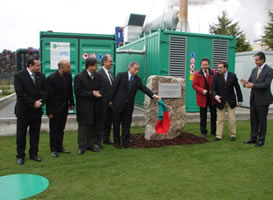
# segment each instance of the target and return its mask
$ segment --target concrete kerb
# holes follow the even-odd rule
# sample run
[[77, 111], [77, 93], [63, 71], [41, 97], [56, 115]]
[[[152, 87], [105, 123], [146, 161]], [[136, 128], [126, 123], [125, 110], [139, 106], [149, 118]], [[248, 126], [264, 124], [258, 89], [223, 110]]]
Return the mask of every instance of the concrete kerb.
[[[4, 118], [0, 119], [0, 136], [12, 136], [16, 134], [16, 123], [17, 119], [15, 118]], [[75, 114], [71, 114], [73, 115], [68, 115], [65, 131], [77, 131], [78, 127], [78, 125]], [[139, 116], [133, 116], [132, 125], [133, 126], [144, 126], [145, 124], [144, 116], [143, 115], [141, 116], [137, 115]], [[49, 120], [46, 115], [42, 117], [41, 132], [49, 132]]]
[[[4, 118], [0, 119], [0, 136], [11, 136], [16, 134], [16, 118]], [[145, 126], [145, 119], [143, 111], [143, 109], [141, 108], [136, 107], [134, 113], [132, 121], [132, 126]], [[68, 115], [65, 132], [66, 131], [77, 131], [78, 127], [78, 126], [75, 113], [70, 115]], [[237, 108], [236, 111], [236, 117], [237, 121], [242, 120], [250, 120], [249, 108]], [[188, 123], [191, 122], [199, 122], [200, 120], [199, 113], [186, 113], [186, 120]], [[47, 117], [48, 116], [43, 116], [42, 119], [41, 131], [44, 132], [49, 132], [49, 121]], [[269, 112], [268, 116], [268, 120], [273, 120], [273, 109], [270, 109]], [[210, 118], [210, 116], [208, 112], [208, 121]], [[227, 119], [227, 114], [226, 116], [226, 121]]]
[[0, 109], [4, 107], [10, 103], [16, 100], [16, 94], [14, 93], [12, 94], [11, 94], [2, 98], [0, 98]]

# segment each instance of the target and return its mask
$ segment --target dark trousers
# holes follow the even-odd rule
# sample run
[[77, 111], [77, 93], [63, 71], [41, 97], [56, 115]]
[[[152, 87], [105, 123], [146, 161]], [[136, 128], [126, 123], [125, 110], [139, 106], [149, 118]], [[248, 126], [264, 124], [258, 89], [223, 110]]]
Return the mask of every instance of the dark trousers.
[[120, 125], [122, 125], [122, 144], [124, 145], [128, 145], [129, 143], [130, 130], [132, 119], [133, 108], [127, 104], [126, 104], [123, 109], [122, 112], [113, 112], [113, 124], [114, 142], [116, 144], [121, 144], [120, 139]]
[[96, 129], [95, 125], [90, 125], [79, 122], [78, 123], [78, 143], [79, 149], [84, 149], [89, 148], [95, 146], [93, 145], [97, 143], [97, 141]]
[[250, 111], [251, 129], [251, 140], [257, 140], [258, 138], [258, 141], [264, 143], [266, 134], [267, 124], [267, 117], [268, 113], [269, 105], [263, 106], [257, 106], [254, 101], [254, 103], [250, 105]]
[[40, 135], [41, 117], [42, 116], [33, 116], [31, 117], [17, 117], [17, 130], [16, 134], [17, 154], [16, 158], [24, 158], [25, 156], [26, 142], [27, 129], [29, 126], [29, 132], [30, 144], [29, 155], [32, 156], [37, 155], [38, 151], [39, 139]]
[[64, 131], [66, 123], [67, 117], [67, 108], [64, 112], [56, 113], [53, 117], [49, 122], [50, 132], [49, 137], [50, 135], [50, 148], [52, 152], [60, 152], [63, 147], [63, 143]]
[[206, 107], [200, 107], [200, 128], [201, 134], [203, 134], [207, 135], [207, 109], [209, 106], [211, 118], [211, 134], [214, 135], [216, 134], [216, 122], [217, 118], [216, 111], [216, 105], [211, 105], [211, 103], [209, 102]]
[[109, 141], [111, 131], [112, 121], [113, 121], [112, 118], [113, 113], [109, 106], [109, 103], [106, 99], [101, 101], [101, 107], [100, 112], [98, 116], [99, 116], [99, 121], [98, 119], [97, 124], [99, 132], [99, 143], [101, 140], [108, 141]]

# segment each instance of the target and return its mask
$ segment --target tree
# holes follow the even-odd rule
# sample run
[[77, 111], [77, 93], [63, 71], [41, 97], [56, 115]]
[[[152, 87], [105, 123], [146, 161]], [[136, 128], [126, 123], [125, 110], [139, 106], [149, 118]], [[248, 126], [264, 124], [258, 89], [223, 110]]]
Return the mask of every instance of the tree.
[[264, 31], [264, 35], [262, 36], [263, 40], [262, 38], [262, 44], [266, 46], [267, 46], [268, 50], [273, 50], [273, 11], [269, 11], [269, 16], [270, 20], [268, 24], [265, 26]]
[[246, 37], [245, 33], [241, 30], [240, 31], [239, 23], [237, 22], [233, 23], [233, 21], [227, 17], [227, 15], [226, 11], [223, 11], [221, 16], [218, 17], [218, 23], [211, 25], [209, 25], [209, 31], [211, 34], [224, 35], [230, 35], [236, 37], [236, 52], [248, 51], [252, 50], [252, 49], [249, 43], [246, 39]]

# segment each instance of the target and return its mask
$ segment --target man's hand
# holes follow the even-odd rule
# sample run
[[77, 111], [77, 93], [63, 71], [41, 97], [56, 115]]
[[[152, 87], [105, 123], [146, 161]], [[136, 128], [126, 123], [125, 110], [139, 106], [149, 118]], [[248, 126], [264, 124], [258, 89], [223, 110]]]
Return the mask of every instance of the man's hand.
[[207, 90], [203, 90], [202, 93], [204, 95], [206, 95], [208, 91]]
[[215, 99], [218, 103], [221, 103], [221, 99], [222, 97], [218, 95], [217, 96], [216, 94]]
[[47, 115], [49, 119], [52, 119], [54, 115], [53, 114], [49, 114]]
[[34, 106], [34, 108], [38, 109], [39, 108], [42, 106], [42, 102], [41, 104], [42, 99], [35, 101]]
[[98, 92], [100, 91], [93, 91], [93, 95], [98, 98], [101, 97], [103, 96]]
[[161, 97], [157, 95], [154, 95], [154, 97], [157, 101], [161, 99]]
[[247, 88], [253, 88], [254, 86], [254, 84], [250, 82], [247, 82], [244, 86]]
[[244, 79], [242, 79], [240, 80], [241, 84], [245, 86], [246, 83], [247, 85], [247, 81]]
[[240, 107], [242, 106], [242, 102], [238, 102], [237, 106]]
[[109, 106], [111, 107], [112, 106], [112, 102], [109, 102]]

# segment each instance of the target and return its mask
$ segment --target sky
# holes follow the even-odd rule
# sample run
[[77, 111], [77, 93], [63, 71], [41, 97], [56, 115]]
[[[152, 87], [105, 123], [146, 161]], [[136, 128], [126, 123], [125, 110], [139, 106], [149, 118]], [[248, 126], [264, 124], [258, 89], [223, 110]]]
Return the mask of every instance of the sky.
[[[114, 34], [115, 26], [124, 26], [127, 18], [130, 13], [145, 14], [148, 20], [152, 20], [164, 12], [170, 4], [175, 4], [176, 0], [101, 0], [97, 1], [91, 0], [49, 0], [45, 1], [37, 0], [2, 0], [0, 10], [0, 22], [1, 26], [0, 37], [0, 53], [4, 49], [15, 51], [17, 49], [30, 47], [39, 48], [39, 32], [50, 30], [57, 32], [89, 33], [100, 34]], [[245, 31], [249, 40], [259, 39], [268, 20], [268, 9], [273, 9], [273, 0], [189, 0], [188, 17], [191, 32], [202, 33], [209, 33], [209, 24], [217, 22], [217, 18], [223, 10], [227, 11], [229, 17], [235, 21], [239, 21], [240, 28]]]

